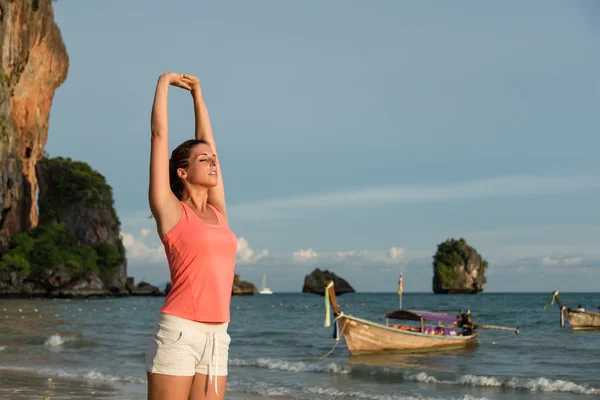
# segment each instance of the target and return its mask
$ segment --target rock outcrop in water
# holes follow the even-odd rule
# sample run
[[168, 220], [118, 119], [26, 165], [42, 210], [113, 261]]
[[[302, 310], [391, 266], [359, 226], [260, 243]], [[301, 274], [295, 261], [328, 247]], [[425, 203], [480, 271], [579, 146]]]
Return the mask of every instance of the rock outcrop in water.
[[241, 296], [252, 296], [257, 290], [256, 286], [248, 281], [244, 281], [240, 280], [239, 275], [235, 274], [234, 277], [234, 281], [232, 289], [232, 295]]
[[0, 220], [0, 252], [7, 249], [12, 238], [19, 233], [28, 231], [38, 224], [36, 197], [38, 186], [35, 168], [37, 162], [41, 159], [47, 139], [49, 115], [55, 89], [61, 85], [66, 78], [69, 65], [69, 59], [59, 28], [55, 22], [51, 1], [41, 0], [0, 0]]
[[324, 296], [326, 283], [332, 280], [334, 281], [334, 287], [336, 295], [341, 295], [347, 293], [353, 293], [355, 291], [346, 280], [327, 270], [322, 271], [318, 268], [305, 277], [304, 284], [302, 290], [303, 293], [311, 293]]
[[[132, 287], [128, 288], [128, 292], [133, 296], [166, 296], [167, 290], [163, 292], [156, 286], [150, 284], [142, 280], [138, 285], [132, 285]], [[134, 278], [128, 278], [132, 280]]]
[[485, 271], [488, 265], [487, 261], [483, 259], [477, 251], [466, 243], [465, 239], [461, 238], [460, 240], [450, 239], [438, 245], [437, 251], [433, 257], [433, 267], [434, 271], [433, 282], [433, 292], [437, 294], [471, 294], [482, 292], [486, 282]]

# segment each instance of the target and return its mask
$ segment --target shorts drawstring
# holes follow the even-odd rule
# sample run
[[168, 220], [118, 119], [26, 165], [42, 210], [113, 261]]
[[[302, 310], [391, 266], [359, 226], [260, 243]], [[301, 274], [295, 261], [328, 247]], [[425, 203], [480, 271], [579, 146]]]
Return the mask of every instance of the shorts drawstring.
[[213, 333], [213, 344], [214, 352], [216, 355], [215, 366], [215, 370], [217, 371], [215, 375], [215, 390], [218, 397], [218, 388], [217, 384], [218, 376], [219, 356], [219, 349], [218, 340], [216, 336], [216, 333]]
[[218, 368], [219, 358], [218, 341], [215, 333], [212, 334], [212, 339], [210, 333], [207, 332], [206, 335], [207, 338], [205, 348], [205, 350], [207, 345], [208, 347], [209, 342], [212, 342], [211, 360], [208, 366], [209, 376], [209, 383], [212, 383], [212, 379], [214, 374], [215, 380], [215, 391], [218, 397]]

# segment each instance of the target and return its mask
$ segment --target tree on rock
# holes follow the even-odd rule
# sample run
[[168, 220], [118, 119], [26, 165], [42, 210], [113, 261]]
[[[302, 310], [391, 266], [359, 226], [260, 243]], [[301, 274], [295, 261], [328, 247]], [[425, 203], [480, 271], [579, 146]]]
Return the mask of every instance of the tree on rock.
[[486, 282], [485, 273], [488, 263], [473, 247], [469, 246], [463, 237], [458, 240], [454, 239], [449, 239], [438, 245], [437, 251], [433, 257], [433, 268], [434, 272], [433, 281], [433, 292], [437, 294], [472, 294], [483, 291], [483, 288]]

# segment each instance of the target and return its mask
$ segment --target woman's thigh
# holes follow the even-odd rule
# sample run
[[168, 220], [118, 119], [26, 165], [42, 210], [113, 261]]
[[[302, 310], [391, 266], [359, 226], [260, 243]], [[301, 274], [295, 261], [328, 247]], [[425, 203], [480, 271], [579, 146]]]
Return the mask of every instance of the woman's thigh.
[[[197, 373], [195, 374], [189, 395], [189, 400], [223, 400], [225, 396], [227, 376], [218, 376], [218, 380], [216, 376], [212, 376], [212, 383], [207, 375]], [[215, 379], [217, 380], [218, 395], [215, 389]]]
[[190, 398], [190, 391], [194, 380], [194, 376], [176, 376], [159, 374], [147, 372], [148, 382], [148, 400], [187, 400]]

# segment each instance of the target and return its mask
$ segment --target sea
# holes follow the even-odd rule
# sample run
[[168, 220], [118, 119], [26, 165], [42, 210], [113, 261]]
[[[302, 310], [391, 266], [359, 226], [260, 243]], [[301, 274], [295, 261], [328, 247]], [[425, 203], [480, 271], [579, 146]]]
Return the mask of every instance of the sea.
[[[229, 373], [227, 387], [228, 398], [410, 400], [415, 399], [583, 399], [600, 397], [600, 332], [574, 332], [567, 325], [561, 329], [559, 308], [555, 303], [542, 310], [552, 294], [546, 293], [482, 293], [475, 295], [436, 295], [428, 293], [403, 293], [403, 309], [470, 309], [474, 320], [481, 324], [519, 327], [520, 333], [490, 330], [480, 331], [479, 343], [466, 349], [435, 353], [351, 356], [343, 340], [335, 342], [333, 326], [325, 327], [325, 304], [322, 296], [299, 293], [280, 293], [231, 298]], [[0, 299], [0, 391], [3, 399], [43, 398], [22, 382], [44, 381], [51, 387], [66, 385], [67, 398], [146, 399], [146, 381], [143, 356], [164, 297], [130, 297], [126, 298], [69, 299]], [[400, 299], [396, 293], [353, 293], [339, 296], [338, 300], [345, 313], [382, 322], [385, 313], [398, 308]], [[573, 308], [580, 304], [591, 310], [600, 306], [600, 293], [561, 293], [562, 301]], [[24, 375], [18, 388], [8, 377], [16, 374]]]

